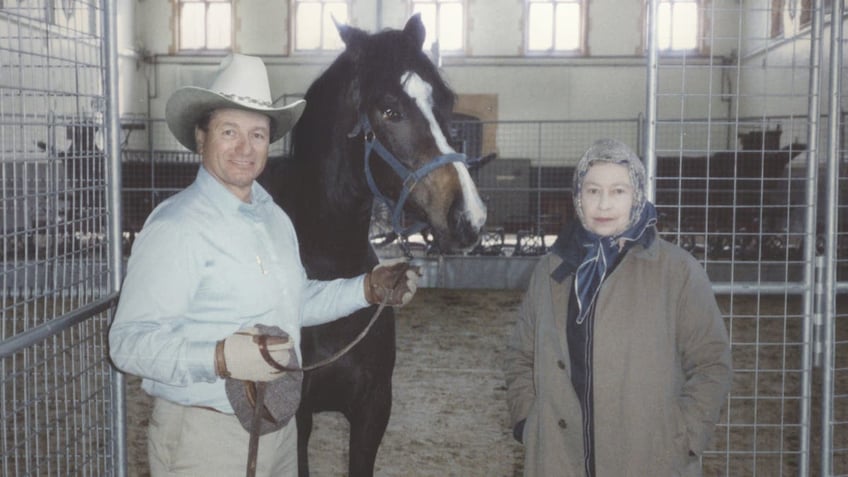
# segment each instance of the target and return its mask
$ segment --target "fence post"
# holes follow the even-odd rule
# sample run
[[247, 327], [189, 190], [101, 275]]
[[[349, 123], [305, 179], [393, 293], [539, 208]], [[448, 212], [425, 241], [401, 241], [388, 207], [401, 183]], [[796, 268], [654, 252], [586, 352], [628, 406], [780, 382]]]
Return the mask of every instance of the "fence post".
[[[105, 83], [105, 92], [107, 96], [106, 125], [108, 133], [106, 145], [111, 186], [109, 192], [108, 202], [111, 213], [111, 222], [107, 233], [110, 237], [111, 287], [115, 292], [121, 287], [123, 255], [122, 246], [122, 205], [121, 154], [119, 112], [119, 90], [117, 42], [117, 4], [112, 1], [104, 1], [103, 20], [105, 34], [104, 49], [104, 62], [106, 66]], [[113, 476], [124, 477], [127, 473], [128, 449], [126, 429], [127, 415], [125, 377], [113, 367], [110, 372], [112, 389], [112, 415], [113, 457], [114, 461]], [[115, 305], [110, 308], [114, 311]]]
[[[823, 317], [823, 353], [822, 406], [822, 438], [821, 475], [832, 475], [833, 429], [833, 401], [835, 365], [834, 359], [836, 280], [838, 201], [838, 189], [840, 148], [839, 129], [841, 116], [840, 99], [842, 56], [842, 34], [844, 7], [843, 0], [833, 1], [831, 16], [831, 28], [829, 74], [828, 149], [826, 183], [825, 249], [823, 254], [826, 265], [824, 279], [825, 307]], [[817, 5], [821, 16], [821, 0], [818, 0]]]
[[650, 0], [647, 10], [647, 63], [646, 71], [647, 79], [645, 127], [642, 132], [644, 133], [644, 150], [641, 151], [645, 161], [645, 166], [647, 174], [646, 193], [648, 200], [655, 201], [656, 187], [656, 143], [658, 72], [657, 23], [658, 0]]

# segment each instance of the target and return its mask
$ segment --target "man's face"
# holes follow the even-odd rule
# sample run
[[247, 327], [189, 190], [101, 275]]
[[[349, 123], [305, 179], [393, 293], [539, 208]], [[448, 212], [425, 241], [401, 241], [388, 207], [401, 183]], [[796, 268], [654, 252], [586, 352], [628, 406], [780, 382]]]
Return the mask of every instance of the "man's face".
[[195, 134], [199, 152], [202, 156], [203, 166], [232, 193], [245, 202], [249, 202], [252, 183], [259, 175], [267, 163], [270, 135], [270, 119], [266, 116], [258, 113], [236, 109], [220, 109], [213, 112], [206, 132], [196, 127]]

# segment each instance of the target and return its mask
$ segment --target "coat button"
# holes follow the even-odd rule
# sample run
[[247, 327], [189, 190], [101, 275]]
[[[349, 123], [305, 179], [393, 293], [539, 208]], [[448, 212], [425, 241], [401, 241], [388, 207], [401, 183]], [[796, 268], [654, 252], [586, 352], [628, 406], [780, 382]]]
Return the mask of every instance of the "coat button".
[[565, 369], [565, 364], [563, 360], [559, 360], [558, 359], [557, 364], [560, 369]]
[[565, 429], [567, 428], [567, 424], [565, 420], [564, 419], [560, 419], [558, 422], [559, 427], [563, 429]]

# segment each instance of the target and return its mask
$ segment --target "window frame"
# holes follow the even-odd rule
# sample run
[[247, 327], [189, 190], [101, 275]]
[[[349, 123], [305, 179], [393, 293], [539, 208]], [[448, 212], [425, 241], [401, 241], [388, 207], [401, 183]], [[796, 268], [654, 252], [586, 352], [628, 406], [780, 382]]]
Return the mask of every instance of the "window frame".
[[[525, 56], [532, 57], [576, 57], [587, 56], [589, 52], [588, 45], [588, 22], [589, 0], [524, 0], [524, 20], [523, 24], [524, 34], [523, 42], [524, 40], [523, 51]], [[580, 31], [578, 35], [579, 43], [579, 47], [572, 49], [557, 49], [553, 40], [551, 49], [541, 50], [530, 50], [529, 37], [531, 28], [530, 21], [530, 5], [534, 3], [538, 4], [543, 3], [552, 4], [555, 11], [557, 3], [571, 3], [578, 4], [580, 10], [579, 27]], [[551, 32], [555, 40], [557, 26], [554, 15], [552, 20], [553, 27]]]
[[344, 50], [344, 45], [339, 38], [339, 46], [332, 48], [326, 47], [326, 43], [330, 34], [334, 38], [338, 39], [338, 31], [334, 28], [329, 31], [325, 30], [323, 21], [320, 22], [320, 46], [317, 48], [298, 48], [297, 37], [298, 7], [302, 4], [321, 4], [321, 18], [323, 19], [324, 13], [324, 9], [327, 3], [345, 3], [347, 10], [347, 18], [343, 19], [335, 19], [341, 23], [350, 23], [352, 10], [352, 0], [290, 0], [289, 5], [289, 50], [292, 55], [334, 55], [339, 53]]
[[[815, 4], [814, 0], [797, 0], [801, 3], [795, 7], [801, 15], [797, 15], [800, 17], [799, 24], [800, 28], [811, 28], [812, 24], [813, 16], [815, 13]], [[821, 7], [825, 15], [832, 14], [833, 10], [833, 0], [822, 0]]]
[[[463, 16], [461, 24], [461, 30], [459, 33], [461, 40], [461, 46], [456, 49], [445, 49], [439, 44], [438, 56], [460, 56], [468, 54], [468, 27], [469, 23], [468, 6], [468, 0], [408, 0], [408, 17], [415, 14], [415, 4], [430, 4], [435, 5], [436, 11], [436, 16], [435, 21], [437, 30], [434, 34], [435, 38], [439, 38], [440, 12], [442, 4], [459, 4], [462, 10]], [[432, 49], [432, 45], [427, 45], [425, 40], [424, 50], [429, 53]], [[427, 37], [431, 36], [431, 32], [429, 28], [427, 30]]]
[[786, 26], [784, 23], [784, 15], [783, 17], [784, 10], [787, 6], [785, 0], [771, 0], [770, 4], [769, 27], [769, 38], [773, 40], [782, 38], [785, 34]]
[[[235, 13], [236, 9], [234, 0], [174, 0], [173, 4], [174, 12], [174, 23], [176, 51], [180, 54], [200, 54], [205, 53], [216, 54], [233, 51], [235, 46]], [[206, 20], [204, 16], [203, 28], [204, 46], [199, 48], [187, 48], [183, 46], [182, 15], [182, 6], [187, 3], [192, 3], [203, 4], [206, 6], [204, 15], [208, 14], [208, 9], [210, 4], [224, 4], [229, 5], [230, 11], [229, 42], [228, 46], [219, 48], [212, 48], [208, 46], [208, 34]]]
[[[705, 11], [705, 4], [711, 0], [659, 0], [659, 3], [664, 3], [691, 2], [696, 4], [697, 17], [696, 46], [690, 49], [658, 49], [658, 55], [664, 57], [707, 56], [709, 53], [709, 47], [704, 32], [708, 31], [707, 18]], [[643, 21], [643, 53], [647, 55], [648, 45], [648, 26], [647, 21]], [[648, 17], [648, 8], [650, 8], [650, 0], [645, 0], [643, 4], [643, 15], [646, 20]]]

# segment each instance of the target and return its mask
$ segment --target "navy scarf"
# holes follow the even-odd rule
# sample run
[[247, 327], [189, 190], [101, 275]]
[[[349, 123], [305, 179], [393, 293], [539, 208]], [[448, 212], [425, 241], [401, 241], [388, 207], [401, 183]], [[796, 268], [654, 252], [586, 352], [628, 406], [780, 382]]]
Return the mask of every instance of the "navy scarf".
[[[637, 222], [618, 236], [603, 237], [588, 231], [579, 223], [568, 233], [562, 234], [554, 245], [553, 251], [561, 256], [564, 260], [563, 266], [553, 273], [553, 278], [559, 281], [567, 274], [575, 272], [574, 284], [578, 307], [577, 323], [581, 324], [592, 311], [602, 283], [608, 272], [617, 262], [620, 256], [635, 243], [641, 242], [647, 247], [654, 238], [653, 227], [656, 223], [656, 210], [651, 202], [647, 202]], [[583, 251], [581, 260], [575, 255]]]

